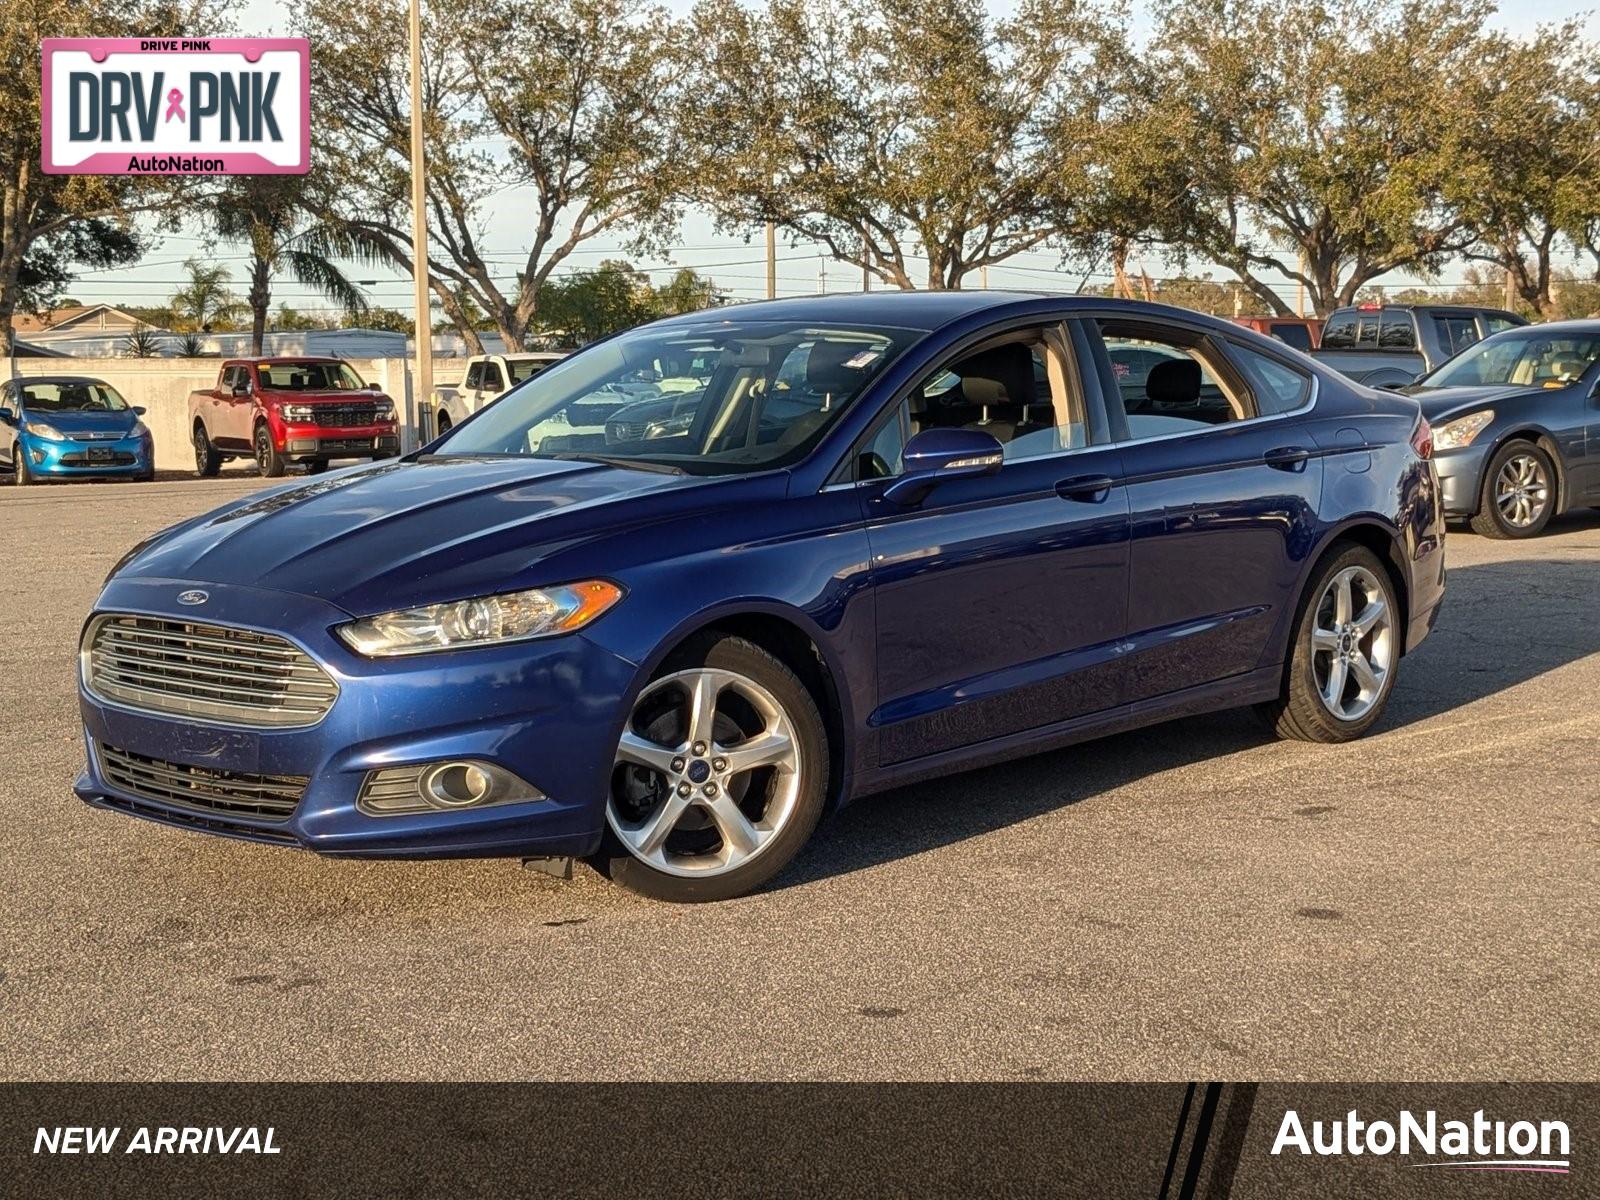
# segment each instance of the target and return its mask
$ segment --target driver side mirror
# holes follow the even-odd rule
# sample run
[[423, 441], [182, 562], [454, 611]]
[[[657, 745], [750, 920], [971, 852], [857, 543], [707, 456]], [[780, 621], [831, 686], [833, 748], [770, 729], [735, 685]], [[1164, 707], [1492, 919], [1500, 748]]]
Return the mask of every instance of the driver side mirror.
[[250, 386], [248, 382], [244, 382], [235, 384], [232, 389], [232, 395], [235, 397], [242, 397], [250, 394]]
[[131, 406], [131, 412], [137, 417], [142, 417], [146, 415], [148, 410], [146, 406]]
[[904, 446], [902, 474], [884, 489], [883, 498], [904, 508], [919, 504], [935, 486], [949, 481], [996, 474], [1003, 463], [1002, 445], [992, 435], [980, 430], [961, 428], [932, 428], [914, 435]]
[[10, 407], [0, 407], [0, 422], [9, 425], [15, 425], [17, 421], [16, 411]]

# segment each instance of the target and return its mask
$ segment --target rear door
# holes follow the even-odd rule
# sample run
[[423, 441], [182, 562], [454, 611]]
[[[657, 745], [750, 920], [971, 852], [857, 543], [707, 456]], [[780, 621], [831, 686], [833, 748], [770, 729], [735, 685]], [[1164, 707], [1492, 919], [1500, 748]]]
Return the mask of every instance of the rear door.
[[[1112, 707], [1120, 702], [1128, 559], [1128, 517], [1118, 452], [1102, 438], [1095, 445], [1087, 402], [1062, 325], [1021, 328], [954, 352], [884, 412], [854, 455], [870, 546], [877, 615], [878, 745], [880, 762], [894, 763], [976, 744]], [[908, 436], [935, 427], [968, 427], [992, 433], [1002, 444], [1004, 463], [995, 475], [942, 483], [914, 507], [902, 508], [883, 498], [884, 486], [900, 471], [900, 454]]]
[[1295, 600], [1302, 555], [1316, 528], [1323, 464], [1315, 445], [1294, 415], [1312, 403], [1315, 381], [1286, 355], [1281, 358], [1181, 321], [1110, 315], [1082, 321], [1106, 380], [1116, 381], [1110, 364], [1138, 352], [1159, 356], [1139, 396], [1124, 395], [1124, 409], [1110, 414], [1113, 433], [1121, 452], [1131, 525], [1127, 701], [1174, 694], [1251, 671], [1274, 660], [1280, 648], [1268, 645], [1273, 631]]

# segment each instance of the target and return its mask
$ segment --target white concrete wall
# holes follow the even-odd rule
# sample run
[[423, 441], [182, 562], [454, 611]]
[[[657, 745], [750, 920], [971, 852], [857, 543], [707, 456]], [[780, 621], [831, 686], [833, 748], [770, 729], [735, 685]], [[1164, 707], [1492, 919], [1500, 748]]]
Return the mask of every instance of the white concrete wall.
[[[147, 409], [144, 419], [154, 438], [158, 470], [191, 470], [193, 463], [187, 402], [190, 391], [214, 387], [223, 360], [216, 358], [61, 358], [43, 359], [19, 358], [13, 361], [20, 376], [79, 375], [102, 379], [117, 389], [130, 404]], [[416, 447], [416, 411], [411, 395], [409, 361], [401, 358], [359, 359], [346, 359], [364, 381], [378, 384], [396, 403], [402, 415], [402, 446], [408, 450]], [[453, 381], [457, 368], [441, 363], [447, 376]]]

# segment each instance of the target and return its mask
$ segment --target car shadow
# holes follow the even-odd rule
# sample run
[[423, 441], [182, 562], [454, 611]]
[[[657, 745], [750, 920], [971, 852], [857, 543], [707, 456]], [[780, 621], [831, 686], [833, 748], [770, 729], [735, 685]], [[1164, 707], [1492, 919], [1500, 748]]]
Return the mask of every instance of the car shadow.
[[[848, 873], [950, 845], [1089, 800], [1137, 780], [1275, 741], [1271, 732], [1247, 709], [1187, 718], [863, 798], [823, 825], [806, 850], [771, 886], [780, 889]], [[1600, 551], [1600, 520], [1587, 516], [1562, 522], [1561, 531], [1590, 530], [1594, 542], [1565, 542], [1550, 557], [1541, 557], [1536, 540], [1505, 561], [1477, 563], [1450, 570], [1444, 610], [1431, 637], [1405, 661], [1387, 712], [1369, 736], [1378, 736], [1456, 710], [1600, 651], [1600, 554], [1584, 559], [1565, 556], [1575, 549]]]

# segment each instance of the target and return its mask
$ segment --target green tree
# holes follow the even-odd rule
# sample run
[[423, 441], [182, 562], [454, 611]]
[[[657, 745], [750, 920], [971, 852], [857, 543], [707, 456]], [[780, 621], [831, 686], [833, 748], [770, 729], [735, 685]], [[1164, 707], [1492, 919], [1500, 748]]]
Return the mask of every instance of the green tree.
[[215, 200], [210, 214], [219, 237], [246, 245], [250, 258], [247, 301], [251, 314], [252, 353], [261, 354], [271, 302], [273, 278], [284, 273], [340, 306], [349, 316], [359, 316], [368, 307], [364, 292], [340, 269], [339, 258], [375, 262], [381, 257], [369, 243], [353, 236], [341, 222], [309, 216], [316, 206], [311, 199], [306, 175], [235, 176]]
[[231, 328], [234, 315], [239, 311], [240, 303], [228, 286], [232, 276], [230, 270], [223, 265], [193, 257], [185, 261], [184, 266], [188, 279], [171, 297], [169, 304], [174, 326], [183, 330], [201, 332]]
[[15, 312], [50, 307], [76, 270], [114, 266], [137, 259], [143, 247], [131, 224], [133, 214], [158, 208], [169, 222], [183, 210], [179, 201], [190, 191], [187, 181], [156, 178], [47, 174], [41, 170], [40, 41], [45, 37], [144, 35], [158, 30], [165, 36], [225, 32], [226, 0], [14, 0], [0, 9], [0, 64], [6, 83], [0, 90], [0, 355], [11, 352]]
[[957, 288], [970, 274], [1061, 236], [1076, 198], [1087, 194], [1082, 155], [1061, 152], [1069, 141], [1086, 148], [1093, 123], [1090, 71], [1102, 44], [1121, 36], [1111, 17], [1089, 0], [1024, 0], [1014, 18], [996, 21], [979, 0], [932, 5], [916, 0], [773, 0], [759, 13], [734, 0], [703, 0], [691, 17], [698, 67], [681, 119], [692, 128], [714, 131], [688, 194], [735, 230], [772, 220], [801, 240], [822, 242], [833, 255], [896, 287]]
[[721, 305], [727, 302], [728, 295], [711, 280], [688, 268], [681, 268], [665, 283], [655, 288], [655, 301], [656, 315], [665, 316], [683, 314]]
[[1447, 190], [1477, 236], [1465, 252], [1469, 258], [1492, 265], [1509, 274], [1512, 287], [1531, 313], [1548, 320], [1559, 307], [1553, 293], [1559, 253], [1567, 246], [1581, 241], [1584, 229], [1600, 228], [1600, 93], [1593, 65], [1600, 57], [1600, 45], [1584, 41], [1581, 23], [1542, 27], [1529, 39], [1520, 39], [1501, 34], [1483, 36], [1470, 75], [1457, 81], [1460, 112]]
[[570, 345], [579, 345], [650, 320], [660, 314], [658, 299], [647, 276], [623, 261], [607, 260], [594, 269], [547, 280], [542, 308], [544, 328]]
[[1290, 310], [1263, 276], [1274, 271], [1304, 285], [1319, 315], [1350, 302], [1366, 282], [1400, 268], [1431, 270], [1472, 241], [1465, 219], [1445, 192], [1453, 161], [1452, 129], [1460, 114], [1455, 90], [1481, 48], [1480, 29], [1493, 7], [1485, 0], [1163, 0], [1150, 53], [1148, 118], [1178, 137], [1182, 154], [1157, 156], [1166, 196], [1178, 206], [1162, 216], [1177, 247], [1231, 269], [1273, 313]]
[[[641, 0], [439, 0], [427, 6], [423, 39], [430, 280], [439, 306], [475, 351], [482, 347], [465, 302], [486, 313], [508, 347], [519, 350], [540, 321], [541, 292], [554, 270], [590, 239], [626, 234], [641, 244], [656, 242], [675, 222], [675, 176], [684, 159], [678, 127], [669, 120], [685, 59], [668, 13]], [[342, 185], [335, 210], [350, 230], [402, 270], [411, 271], [409, 86], [406, 28], [391, 0], [298, 0], [295, 25], [311, 39], [317, 83], [314, 96], [321, 170], [336, 171]], [[521, 253], [500, 258], [482, 244], [481, 233], [491, 204], [508, 192], [521, 219]]]

